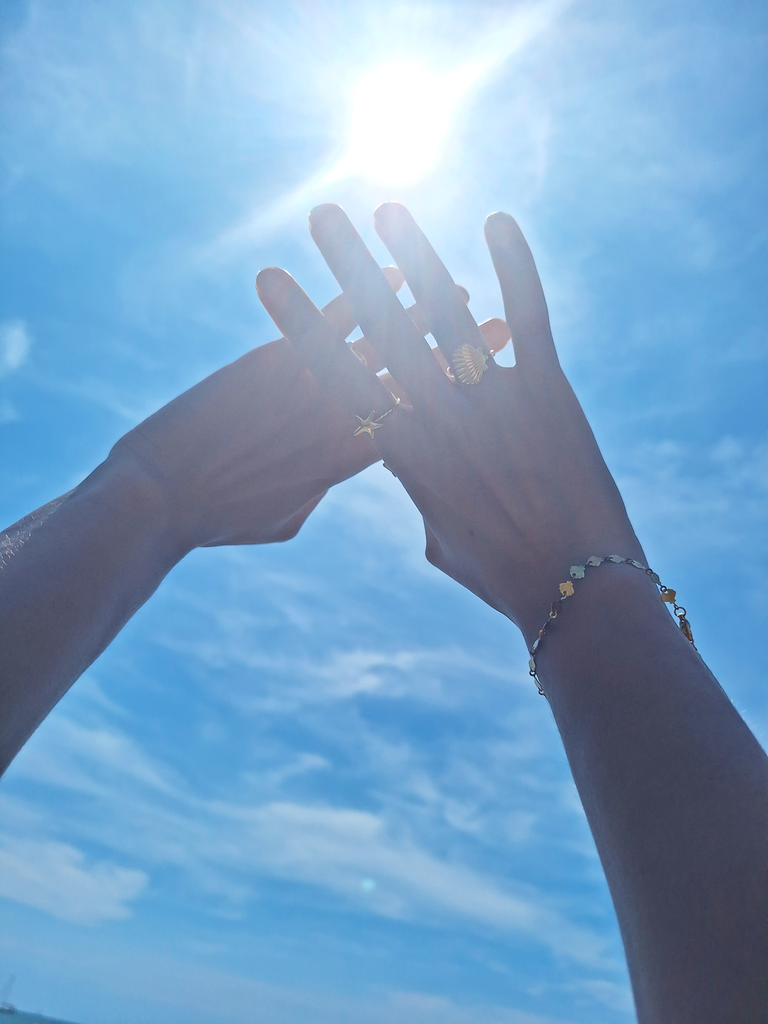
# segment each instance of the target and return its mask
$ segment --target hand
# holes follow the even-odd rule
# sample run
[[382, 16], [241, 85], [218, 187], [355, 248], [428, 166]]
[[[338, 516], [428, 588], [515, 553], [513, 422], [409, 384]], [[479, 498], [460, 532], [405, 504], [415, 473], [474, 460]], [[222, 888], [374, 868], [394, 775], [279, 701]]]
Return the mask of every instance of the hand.
[[[582, 410], [559, 365], [551, 334], [545, 299], [532, 256], [516, 222], [506, 214], [494, 214], [486, 221], [486, 238], [502, 292], [506, 319], [512, 334], [516, 365], [505, 369], [492, 362], [477, 385], [458, 384], [433, 360], [427, 343], [405, 312], [341, 208], [326, 204], [314, 210], [309, 221], [313, 238], [343, 289], [356, 318], [409, 401], [382, 419], [394, 402], [388, 389], [342, 350], [330, 325], [290, 276], [274, 267], [260, 272], [256, 290], [269, 313], [301, 358], [347, 414], [347, 431], [372, 411], [380, 422], [372, 434], [373, 445], [402, 482], [424, 517], [428, 560], [517, 623], [528, 641], [537, 633], [570, 566], [593, 554], [618, 554], [643, 560], [644, 556]], [[458, 294], [449, 274], [407, 210], [395, 203], [378, 208], [374, 226], [401, 270], [447, 362], [461, 344], [485, 349], [483, 336]]]
[[[294, 536], [327, 489], [380, 458], [367, 435], [351, 436], [346, 417], [319, 388], [284, 337], [247, 353], [188, 390], [125, 435], [112, 449], [108, 462], [133, 466], [160, 489], [168, 520], [181, 554], [196, 546], [284, 541]], [[350, 360], [357, 361], [343, 341], [357, 323], [343, 295], [326, 305], [322, 315]], [[393, 267], [381, 272], [389, 290], [400, 288], [403, 276]], [[363, 339], [355, 344], [371, 355], [374, 351]]]

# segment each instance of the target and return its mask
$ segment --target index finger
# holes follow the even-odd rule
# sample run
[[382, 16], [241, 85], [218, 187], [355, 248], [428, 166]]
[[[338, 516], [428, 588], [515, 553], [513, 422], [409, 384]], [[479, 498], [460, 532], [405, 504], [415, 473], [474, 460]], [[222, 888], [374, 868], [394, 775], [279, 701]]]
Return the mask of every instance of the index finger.
[[[322, 308], [321, 312], [326, 319], [338, 332], [344, 339], [359, 325], [346, 297], [343, 293], [336, 296]], [[404, 277], [399, 268], [388, 266], [381, 269], [390, 286], [394, 292], [399, 291], [404, 282]]]
[[306, 294], [289, 274], [279, 268], [272, 267], [262, 270], [257, 277], [257, 293], [271, 318], [296, 351], [299, 358], [310, 371], [329, 398], [349, 412], [352, 419], [365, 418], [372, 412], [379, 417], [392, 408], [392, 395], [376, 375], [370, 372]]

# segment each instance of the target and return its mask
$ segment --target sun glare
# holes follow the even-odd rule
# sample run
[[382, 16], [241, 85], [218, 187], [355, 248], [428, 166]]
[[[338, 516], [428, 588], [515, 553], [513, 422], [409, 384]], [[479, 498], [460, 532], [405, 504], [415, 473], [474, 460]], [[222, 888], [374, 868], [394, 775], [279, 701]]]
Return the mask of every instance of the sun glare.
[[339, 175], [362, 175], [371, 180], [388, 185], [409, 184], [425, 176], [437, 163], [451, 127], [457, 104], [476, 76], [466, 72], [436, 74], [415, 63], [382, 65], [361, 78], [355, 86], [351, 100], [348, 151], [336, 169]]
[[[450, 133], [455, 130], [458, 109], [480, 85], [539, 34], [547, 30], [552, 21], [573, 0], [536, 0], [519, 6], [513, 15], [486, 37], [461, 50], [461, 56], [443, 51], [442, 56], [374, 63], [353, 82], [347, 96], [345, 125], [340, 157], [333, 164], [320, 167], [294, 189], [266, 206], [259, 206], [250, 215], [219, 236], [210, 247], [209, 259], [261, 238], [288, 223], [299, 211], [329, 198], [329, 187], [350, 179], [363, 178], [388, 188], [410, 185], [427, 177], [441, 162]], [[335, 85], [338, 79], [323, 67], [325, 85]], [[331, 87], [329, 99], [335, 109], [340, 101], [337, 92]], [[451, 67], [451, 71], [436, 71], [437, 59]], [[386, 40], [381, 39], [379, 52], [387, 51]], [[426, 53], [429, 44], [426, 39], [422, 49]]]

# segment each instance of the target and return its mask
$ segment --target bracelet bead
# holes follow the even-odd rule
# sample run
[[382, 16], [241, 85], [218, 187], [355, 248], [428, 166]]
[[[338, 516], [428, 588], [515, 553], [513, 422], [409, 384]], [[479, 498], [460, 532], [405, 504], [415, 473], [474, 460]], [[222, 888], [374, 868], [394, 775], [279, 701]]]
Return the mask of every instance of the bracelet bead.
[[676, 591], [663, 585], [658, 575], [652, 570], [636, 560], [617, 555], [600, 556], [592, 554], [583, 565], [572, 565], [569, 570], [569, 579], [559, 584], [559, 597], [552, 603], [548, 617], [529, 649], [529, 674], [533, 678], [540, 695], [546, 696], [539, 678], [536, 663], [536, 655], [548, 626], [558, 615], [563, 601], [575, 595], [574, 581], [584, 579], [587, 567], [596, 568], [606, 562], [617, 564], [627, 564], [643, 571], [657, 587], [662, 601], [672, 606], [672, 613], [677, 618], [680, 630], [696, 651], [690, 623], [688, 622], [686, 609], [676, 603]]

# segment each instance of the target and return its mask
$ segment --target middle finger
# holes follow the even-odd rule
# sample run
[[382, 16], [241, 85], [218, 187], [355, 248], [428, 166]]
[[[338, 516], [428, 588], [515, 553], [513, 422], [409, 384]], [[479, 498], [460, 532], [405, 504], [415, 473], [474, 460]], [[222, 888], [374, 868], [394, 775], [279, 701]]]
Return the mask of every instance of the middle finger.
[[375, 228], [403, 272], [414, 297], [430, 324], [432, 333], [440, 348], [449, 360], [459, 347], [465, 344], [485, 349], [482, 334], [467, 307], [461, 300], [455, 284], [446, 268], [406, 208], [396, 203], [386, 203], [375, 211]]

